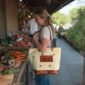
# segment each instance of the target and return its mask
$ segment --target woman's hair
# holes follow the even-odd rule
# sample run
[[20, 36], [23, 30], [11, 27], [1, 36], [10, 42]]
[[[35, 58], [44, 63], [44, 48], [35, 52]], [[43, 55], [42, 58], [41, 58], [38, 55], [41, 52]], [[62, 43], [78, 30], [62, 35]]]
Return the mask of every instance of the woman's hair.
[[35, 11], [35, 15], [37, 15], [42, 18], [46, 18], [48, 15], [48, 11], [45, 9], [39, 9]]
[[48, 24], [51, 28], [53, 34], [54, 36], [54, 29], [51, 17], [49, 16], [48, 15], [47, 19], [46, 23], [47, 21], [47, 26]]
[[36, 11], [35, 14], [39, 16], [41, 18], [45, 19], [45, 26], [50, 26], [52, 30], [53, 34], [54, 33], [54, 29], [52, 24], [52, 20], [46, 9], [40, 9]]

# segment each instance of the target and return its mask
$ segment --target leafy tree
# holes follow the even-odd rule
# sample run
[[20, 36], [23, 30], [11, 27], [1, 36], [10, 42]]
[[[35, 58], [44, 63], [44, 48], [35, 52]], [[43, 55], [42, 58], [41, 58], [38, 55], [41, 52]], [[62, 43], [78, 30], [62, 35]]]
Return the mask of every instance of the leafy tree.
[[68, 20], [67, 15], [66, 17], [63, 13], [57, 12], [52, 15], [52, 19], [55, 24], [66, 24], [64, 23], [68, 22]]
[[70, 12], [70, 18], [73, 20], [77, 18], [78, 14], [78, 8], [73, 8]]

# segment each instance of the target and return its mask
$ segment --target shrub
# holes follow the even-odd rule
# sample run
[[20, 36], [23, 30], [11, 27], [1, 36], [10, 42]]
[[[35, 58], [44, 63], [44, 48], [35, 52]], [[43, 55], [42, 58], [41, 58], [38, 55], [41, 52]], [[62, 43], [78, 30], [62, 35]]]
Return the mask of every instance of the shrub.
[[68, 30], [68, 35], [66, 37], [69, 42], [71, 42], [73, 46], [76, 46], [74, 47], [78, 50], [83, 50], [84, 42], [85, 28], [85, 15], [84, 11], [85, 13], [85, 8], [80, 8], [78, 11], [77, 21], [73, 27]]

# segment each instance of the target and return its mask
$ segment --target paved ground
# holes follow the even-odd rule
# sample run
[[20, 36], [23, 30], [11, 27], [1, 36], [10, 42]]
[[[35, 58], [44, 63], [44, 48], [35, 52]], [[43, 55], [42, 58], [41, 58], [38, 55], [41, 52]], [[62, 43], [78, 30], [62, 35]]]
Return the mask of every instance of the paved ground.
[[58, 75], [51, 75], [50, 77], [51, 85], [82, 85], [83, 70], [83, 56], [76, 51], [68, 44], [63, 40], [62, 39], [58, 39], [57, 42], [57, 47], [61, 47], [62, 48], [62, 52], [61, 65], [60, 71]]
[[[60, 47], [62, 50], [61, 64], [60, 71], [58, 75], [50, 75], [50, 79], [51, 85], [82, 85], [82, 82], [83, 78], [82, 80], [83, 74], [83, 56], [76, 51], [67, 43], [63, 40], [62, 39], [58, 39], [57, 42], [57, 47]], [[34, 79], [31, 79], [31, 74], [29, 74], [27, 80], [28, 78], [30, 83], [28, 84], [25, 85], [36, 85], [34, 83]]]

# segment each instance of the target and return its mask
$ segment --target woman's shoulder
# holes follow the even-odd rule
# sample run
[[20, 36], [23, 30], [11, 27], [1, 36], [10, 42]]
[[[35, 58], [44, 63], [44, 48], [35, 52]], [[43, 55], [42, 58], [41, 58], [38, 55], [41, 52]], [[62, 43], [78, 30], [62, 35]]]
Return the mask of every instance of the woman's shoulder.
[[44, 26], [42, 30], [49, 31], [49, 29], [52, 27], [48, 26]]

